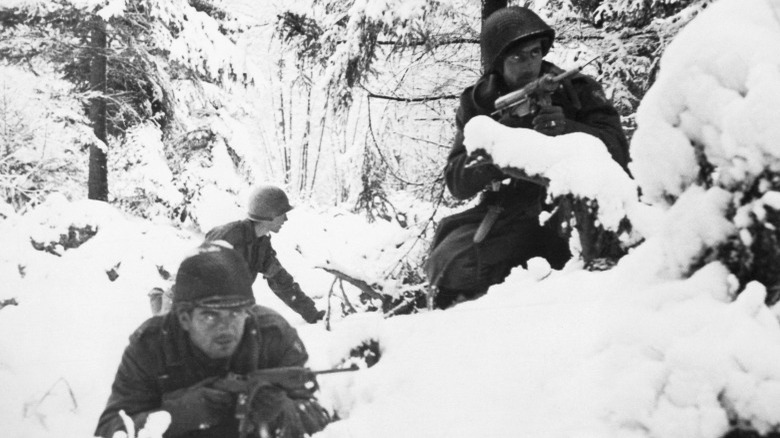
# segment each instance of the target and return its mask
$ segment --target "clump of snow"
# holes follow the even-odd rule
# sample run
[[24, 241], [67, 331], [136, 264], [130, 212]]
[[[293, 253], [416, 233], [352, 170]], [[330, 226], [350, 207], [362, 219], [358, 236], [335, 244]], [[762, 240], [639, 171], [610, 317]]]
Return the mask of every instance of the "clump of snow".
[[[735, 226], [726, 218], [731, 202], [731, 194], [722, 189], [714, 188], [706, 191], [701, 188], [692, 188], [682, 195], [661, 219], [659, 224], [653, 231], [645, 229], [647, 241], [645, 251], [654, 248], [660, 251], [659, 257], [653, 259], [660, 264], [655, 264], [649, 259], [642, 260], [647, 270], [660, 277], [677, 278], [689, 274], [692, 267], [698, 264], [711, 248], [715, 248], [736, 232]], [[643, 258], [637, 255], [638, 260]]]
[[638, 127], [631, 144], [631, 170], [642, 188], [644, 200], [662, 205], [679, 196], [695, 181], [700, 170], [696, 158], [696, 148], [718, 169], [715, 183], [728, 187], [747, 182], [766, 168], [777, 169], [780, 156], [775, 142], [780, 136], [780, 127], [776, 122], [780, 116], [780, 49], [779, 4], [763, 0], [723, 1], [714, 4], [682, 30], [664, 53], [658, 78], [643, 100], [637, 112]]
[[717, 437], [728, 431], [730, 414], [749, 419], [778, 401], [771, 395], [780, 380], [779, 367], [771, 365], [780, 351], [778, 323], [762, 303], [760, 286], [757, 299], [745, 296], [730, 304], [722, 289], [728, 272], [716, 263], [685, 280], [658, 285], [631, 284], [632, 271], [619, 267], [609, 273], [558, 273], [533, 287], [528, 282], [521, 288], [514, 277], [479, 301], [462, 304], [448, 311], [388, 319], [378, 337], [384, 355], [377, 366], [352, 376], [338, 400], [351, 408], [347, 419], [326, 429], [322, 436], [515, 436], [523, 433], [538, 436], [626, 436]]
[[123, 15], [126, 7], [126, 0], [108, 0], [107, 4], [106, 4], [97, 10], [96, 15], [100, 16], [103, 20], [107, 21], [115, 16], [120, 17]]
[[617, 230], [620, 222], [637, 201], [636, 185], [611, 157], [603, 143], [595, 137], [582, 133], [575, 133], [554, 137], [547, 136], [531, 129], [506, 127], [487, 116], [476, 116], [467, 123], [464, 130], [464, 144], [469, 152], [485, 150], [499, 167], [513, 167], [523, 170], [530, 176], [540, 176], [550, 181], [548, 191], [551, 198], [569, 194], [598, 201], [598, 218], [605, 229]]

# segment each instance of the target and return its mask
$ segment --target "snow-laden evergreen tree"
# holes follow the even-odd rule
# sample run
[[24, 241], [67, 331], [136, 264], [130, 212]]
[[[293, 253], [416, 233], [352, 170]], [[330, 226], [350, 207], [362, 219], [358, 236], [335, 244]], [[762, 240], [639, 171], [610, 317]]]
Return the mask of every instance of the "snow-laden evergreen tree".
[[[90, 197], [108, 200], [107, 170], [123, 171], [146, 166], [159, 166], [168, 159], [179, 157], [194, 144], [188, 137], [202, 134], [189, 134], [183, 115], [179, 114], [187, 105], [177, 96], [177, 90], [195, 87], [199, 89], [230, 84], [248, 85], [252, 79], [245, 67], [243, 56], [232, 39], [244, 28], [239, 21], [230, 17], [220, 2], [175, 0], [153, 1], [69, 1], [47, 2], [31, 0], [8, 3], [0, 9], [0, 19], [3, 23], [0, 54], [7, 61], [36, 73], [36, 66], [51, 67], [76, 86], [74, 90], [90, 109], [93, 127], [104, 125], [105, 136], [98, 132], [84, 146], [90, 145]], [[184, 198], [193, 197], [192, 189], [174, 185], [173, 178], [143, 178], [139, 173], [136, 181], [123, 180], [111, 194], [111, 199], [125, 203], [136, 212], [142, 212], [150, 205], [162, 202], [172, 213], [181, 211]], [[159, 143], [166, 136], [180, 141], [168, 141], [166, 146]], [[101, 60], [105, 61], [105, 72], [101, 74]], [[171, 174], [163, 165], [162, 175]], [[99, 186], [93, 195], [92, 185]]]

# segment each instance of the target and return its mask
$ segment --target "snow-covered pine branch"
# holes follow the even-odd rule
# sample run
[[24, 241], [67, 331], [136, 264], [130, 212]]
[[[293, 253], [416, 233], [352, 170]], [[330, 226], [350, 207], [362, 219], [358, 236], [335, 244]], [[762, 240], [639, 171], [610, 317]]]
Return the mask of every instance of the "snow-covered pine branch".
[[[337, 110], [349, 106], [353, 99], [353, 90], [364, 85], [367, 80], [376, 74], [375, 64], [385, 55], [389, 57], [410, 47], [418, 47], [422, 41], [430, 49], [440, 40], [445, 40], [469, 27], [457, 25], [463, 21], [452, 19], [460, 15], [454, 5], [449, 2], [418, 0], [409, 1], [397, 0], [376, 1], [362, 0], [346, 2], [314, 0], [313, 7], [305, 10], [291, 8], [281, 14], [278, 25], [280, 37], [297, 51], [298, 59], [305, 59], [321, 66], [324, 71], [324, 77], [334, 97], [333, 107]], [[383, 39], [385, 43], [392, 41], [392, 45], [382, 44], [389, 48], [389, 53], [381, 52], [378, 47]]]
[[[780, 149], [776, 146], [780, 135], [780, 77], [779, 24], [780, 8], [777, 4], [758, 0], [747, 0], [743, 2], [719, 2], [707, 8], [707, 12], [684, 29], [669, 46], [664, 55], [657, 81], [648, 92], [637, 113], [638, 127], [631, 146], [632, 163], [630, 167], [642, 190], [643, 200], [661, 211], [673, 211], [679, 203], [698, 199], [697, 217], [675, 222], [674, 227], [691, 235], [709, 235], [685, 271], [694, 269], [710, 260], [720, 260], [738, 277], [741, 287], [756, 279], [768, 287], [767, 303], [780, 299], [780, 242], [777, 231], [780, 221], [780, 211], [774, 197], [780, 189]], [[665, 240], [670, 248], [675, 236], [662, 237], [667, 233], [647, 229], [643, 234]], [[718, 23], [730, 22], [726, 29]], [[714, 229], [722, 230], [715, 239]]]

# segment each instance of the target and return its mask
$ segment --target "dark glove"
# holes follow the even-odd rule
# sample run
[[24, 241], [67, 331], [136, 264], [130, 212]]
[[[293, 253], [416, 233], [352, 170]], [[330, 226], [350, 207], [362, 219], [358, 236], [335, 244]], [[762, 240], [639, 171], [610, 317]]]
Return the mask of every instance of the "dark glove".
[[259, 427], [262, 425], [271, 425], [278, 419], [288, 398], [284, 389], [273, 385], [270, 385], [259, 388], [251, 402], [251, 406], [249, 415], [252, 425]]
[[[277, 438], [300, 438], [311, 435], [322, 430], [330, 421], [330, 415], [313, 399], [301, 399], [288, 396], [284, 390], [271, 396], [272, 401], [262, 403], [267, 412], [274, 412], [276, 417], [267, 423], [269, 431]], [[275, 407], [266, 406], [270, 403], [274, 403]]]
[[328, 412], [314, 400], [307, 400], [305, 401], [297, 401], [298, 405], [299, 417], [303, 426], [303, 428], [308, 435], [311, 435], [324, 429], [331, 420], [331, 418]]
[[228, 421], [233, 418], [234, 402], [234, 396], [227, 392], [207, 386], [215, 379], [206, 379], [192, 386], [163, 394], [161, 408], [170, 413], [172, 421], [168, 431], [168, 436], [174, 436], [194, 430], [203, 429]]
[[279, 438], [302, 438], [306, 432], [298, 411], [298, 402], [289, 397], [283, 388], [273, 385], [259, 387], [253, 396], [248, 415], [248, 424], [245, 425], [247, 434], [257, 433], [263, 437], [262, 429], [268, 432], [273, 436]]
[[325, 310], [321, 310], [317, 311], [315, 307], [310, 311], [308, 311], [304, 314], [302, 316], [307, 323], [313, 324], [323, 319], [326, 313]]
[[565, 118], [562, 107], [550, 105], [552, 106], [542, 106], [532, 121], [534, 130], [549, 136], [555, 136], [563, 134], [566, 126], [566, 118]]

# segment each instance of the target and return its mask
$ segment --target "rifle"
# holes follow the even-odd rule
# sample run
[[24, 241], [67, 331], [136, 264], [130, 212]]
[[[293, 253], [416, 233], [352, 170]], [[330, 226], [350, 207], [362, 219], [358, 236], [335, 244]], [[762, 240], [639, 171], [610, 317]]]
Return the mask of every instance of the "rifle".
[[579, 72], [586, 66], [600, 57], [596, 57], [577, 67], [556, 75], [548, 73], [533, 81], [520, 89], [499, 97], [496, 101], [494, 105], [496, 109], [491, 115], [504, 114], [509, 113], [518, 117], [522, 117], [529, 114], [535, 114], [540, 106], [547, 106], [551, 105], [551, 95], [559, 86], [561, 81]]
[[245, 437], [249, 431], [249, 415], [254, 397], [261, 388], [269, 386], [275, 386], [294, 394], [304, 392], [309, 393], [317, 387], [316, 376], [321, 375], [355, 371], [359, 369], [354, 363], [350, 368], [336, 369], [330, 369], [314, 371], [307, 368], [294, 366], [255, 370], [246, 374], [229, 373], [225, 378], [219, 380], [213, 387], [238, 395], [235, 413], [235, 418], [239, 420], [239, 437]]

